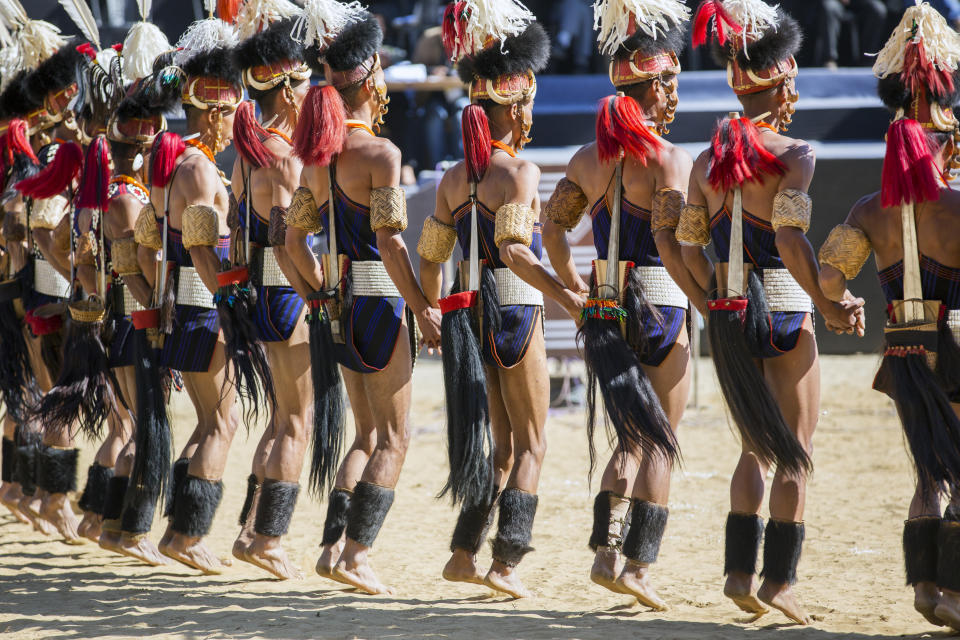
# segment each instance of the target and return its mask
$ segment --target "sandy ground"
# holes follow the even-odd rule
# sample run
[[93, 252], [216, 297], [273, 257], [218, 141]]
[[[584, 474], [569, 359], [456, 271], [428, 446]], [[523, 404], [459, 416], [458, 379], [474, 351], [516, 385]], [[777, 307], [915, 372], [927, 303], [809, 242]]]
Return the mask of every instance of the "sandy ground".
[[[654, 579], [670, 611], [655, 614], [592, 584], [587, 577], [593, 554], [587, 548], [594, 488], [589, 488], [582, 412], [554, 410], [548, 424], [549, 446], [540, 488], [540, 506], [534, 533], [535, 551], [522, 564], [522, 576], [537, 596], [517, 602], [495, 596], [483, 587], [451, 585], [440, 578], [456, 513], [434, 497], [445, 477], [441, 371], [436, 361], [418, 364], [412, 421], [414, 436], [393, 508], [375, 548], [374, 561], [382, 580], [398, 589], [395, 597], [372, 597], [345, 590], [312, 574], [326, 505], [302, 495], [286, 545], [308, 575], [302, 582], [277, 582], [254, 567], [238, 562], [222, 576], [204, 577], [181, 566], [153, 569], [88, 545], [74, 548], [32, 532], [7, 516], [0, 516], [0, 634], [5, 638], [120, 638], [150, 636], [177, 638], [614, 638], [755, 638], [759, 629], [783, 631], [791, 638], [844, 638], [943, 634], [911, 610], [912, 595], [904, 585], [900, 537], [911, 489], [911, 473], [893, 406], [869, 388], [877, 357], [824, 358], [823, 404], [806, 513], [807, 541], [800, 567], [799, 591], [815, 620], [811, 628], [790, 627], [778, 612], [752, 623], [722, 597], [722, 531], [728, 503], [728, 482], [739, 448], [726, 419], [709, 361], [701, 361], [700, 406], [687, 412], [679, 435], [686, 463], [674, 475], [670, 520]], [[225, 494], [208, 542], [226, 557], [237, 532], [237, 519], [258, 434], [239, 434], [230, 455]], [[185, 394], [175, 398], [177, 443], [182, 443], [191, 429], [193, 412]], [[83, 446], [81, 482], [95, 446]], [[160, 521], [154, 526], [154, 541], [163, 530]]]

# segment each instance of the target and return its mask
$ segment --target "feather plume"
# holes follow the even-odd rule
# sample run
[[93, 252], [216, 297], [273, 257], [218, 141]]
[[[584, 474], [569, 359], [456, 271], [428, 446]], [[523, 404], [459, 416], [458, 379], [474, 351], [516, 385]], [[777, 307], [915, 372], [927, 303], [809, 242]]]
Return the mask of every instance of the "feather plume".
[[83, 34], [86, 39], [93, 44], [98, 51], [102, 48], [101, 45], [98, 27], [90, 9], [85, 0], [59, 0], [59, 2], [66, 12]]
[[18, 0], [0, 0], [0, 14], [11, 28], [17, 28], [21, 27], [29, 21], [28, 16], [23, 7]]
[[594, 29], [600, 31], [599, 40], [601, 52], [606, 55], [613, 55], [630, 38], [633, 25], [654, 40], [665, 38], [668, 33], [690, 20], [691, 12], [680, 0], [598, 0], [594, 5]]
[[293, 37], [301, 41], [306, 47], [315, 46], [322, 50], [346, 26], [362, 19], [366, 14], [364, 7], [356, 0], [346, 3], [339, 2], [335, 0], [305, 0], [302, 16], [294, 27]]
[[448, 29], [444, 44], [451, 59], [456, 62], [465, 56], [470, 56], [482, 50], [490, 39], [501, 43], [510, 37], [515, 37], [522, 33], [536, 18], [519, 0], [504, 0], [500, 2], [484, 2], [480, 0], [460, 0], [452, 4], [452, 11], [449, 7], [444, 21], [453, 20], [452, 29]]
[[142, 21], [147, 21], [149, 17], [152, 7], [152, 0], [137, 0], [138, 13]]
[[777, 7], [769, 5], [761, 0], [724, 0], [723, 7], [727, 14], [738, 24], [742, 27], [746, 42], [758, 39], [764, 35], [768, 30], [777, 28], [779, 23]]
[[244, 40], [264, 30], [273, 23], [300, 15], [302, 11], [299, 7], [288, 0], [246, 0], [241, 9], [237, 20], [239, 39]]
[[174, 64], [180, 66], [195, 56], [219, 48], [234, 48], [238, 42], [236, 27], [217, 18], [207, 18], [193, 23], [181, 37], [177, 44], [178, 51], [174, 57]]
[[66, 44], [67, 40], [61, 34], [60, 29], [48, 22], [39, 20], [28, 20], [18, 32], [17, 37], [22, 58], [22, 68], [32, 70]]
[[128, 84], [150, 75], [153, 71], [153, 66], [155, 59], [163, 53], [173, 48], [162, 31], [150, 22], [142, 21], [134, 24], [124, 40], [122, 54], [124, 79]]
[[941, 70], [957, 71], [960, 60], [960, 35], [950, 27], [945, 18], [935, 9], [925, 2], [907, 9], [901, 21], [877, 56], [873, 69], [874, 74], [881, 79], [890, 75], [903, 72], [909, 43], [922, 42], [925, 62]]
[[216, 10], [217, 0], [203, 0], [203, 5], [206, 12], [208, 18], [213, 18], [216, 14]]

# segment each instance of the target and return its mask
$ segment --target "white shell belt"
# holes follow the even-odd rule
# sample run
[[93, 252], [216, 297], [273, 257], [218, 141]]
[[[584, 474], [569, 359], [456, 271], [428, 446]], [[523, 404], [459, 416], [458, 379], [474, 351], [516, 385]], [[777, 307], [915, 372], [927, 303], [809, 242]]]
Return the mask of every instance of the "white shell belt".
[[176, 298], [176, 305], [191, 306], [210, 309], [216, 308], [213, 300], [213, 296], [204, 284], [195, 267], [179, 266], [178, 271]]
[[349, 263], [352, 286], [351, 291], [353, 296], [397, 298], [403, 297], [389, 276], [383, 263], [379, 261], [358, 261]]
[[39, 293], [59, 298], [68, 298], [70, 291], [70, 286], [68, 281], [47, 261], [37, 256], [34, 261], [34, 290]]
[[659, 266], [639, 266], [633, 268], [638, 271], [643, 288], [644, 295], [649, 303], [658, 306], [668, 306], [682, 308], [688, 308], [688, 299], [681, 289], [670, 276], [665, 267]]
[[129, 287], [124, 284], [123, 283], [122, 288], [123, 304], [122, 315], [129, 316], [132, 312], [145, 310], [144, 308], [136, 299], [131, 292]]
[[523, 280], [508, 268], [495, 268], [494, 273], [500, 306], [543, 306], [543, 295], [540, 291]]
[[291, 287], [290, 283], [278, 264], [273, 247], [265, 247], [261, 249], [262, 253], [261, 270], [259, 281], [262, 286], [269, 287]]
[[763, 285], [770, 310], [777, 312], [812, 312], [813, 308], [812, 300], [796, 281], [786, 268], [761, 270]]
[[955, 340], [960, 345], [960, 309], [948, 310], [947, 321], [948, 325], [952, 332]]

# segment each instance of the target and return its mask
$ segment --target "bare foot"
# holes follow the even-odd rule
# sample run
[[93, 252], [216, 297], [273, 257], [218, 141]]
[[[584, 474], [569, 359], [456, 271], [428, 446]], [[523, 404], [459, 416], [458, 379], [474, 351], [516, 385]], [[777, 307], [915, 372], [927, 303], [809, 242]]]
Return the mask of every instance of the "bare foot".
[[251, 562], [248, 556], [248, 554], [253, 542], [253, 535], [244, 528], [241, 531], [234, 543], [231, 552], [232, 556], [240, 561]]
[[125, 555], [121, 545], [121, 534], [119, 531], [103, 528], [97, 543], [102, 549], [116, 553]]
[[3, 486], [3, 490], [0, 493], [0, 501], [11, 513], [18, 521], [26, 524], [30, 524], [30, 520], [26, 515], [22, 513], [19, 507], [19, 503], [23, 496], [18, 485], [8, 483]]
[[85, 541], [77, 534], [78, 520], [65, 494], [49, 494], [42, 503], [41, 512], [42, 517], [52, 523], [67, 544], [81, 544]]
[[944, 590], [940, 599], [934, 610], [935, 617], [953, 629], [960, 631], [960, 593]]
[[369, 548], [363, 547], [356, 543], [350, 542], [355, 548], [348, 551], [345, 547], [345, 551], [335, 566], [333, 572], [337, 580], [341, 581], [369, 594], [374, 595], [382, 594], [393, 595], [395, 591], [380, 582], [373, 570], [367, 557]]
[[781, 583], [775, 584], [765, 580], [757, 592], [757, 597], [766, 604], [783, 612], [788, 618], [801, 625], [807, 625], [811, 623], [811, 619], [801, 605], [790, 585]]
[[344, 548], [344, 539], [342, 539], [333, 545], [325, 545], [321, 547], [322, 551], [315, 567], [315, 571], [319, 576], [339, 582], [343, 583], [343, 581], [334, 571], [335, 567], [341, 556]]
[[31, 496], [23, 495], [18, 506], [20, 511], [28, 518], [33, 526], [34, 530], [48, 536], [56, 535], [57, 531], [53, 524], [49, 522], [41, 516], [42, 501], [37, 495]]
[[476, 562], [476, 556], [468, 551], [461, 549], [456, 549], [442, 571], [442, 576], [445, 580], [453, 582], [462, 582], [482, 585], [484, 581]]
[[281, 538], [256, 535], [246, 555], [246, 561], [272, 574], [280, 580], [297, 579], [303, 579], [304, 575], [290, 560], [280, 543]]
[[626, 562], [623, 570], [617, 579], [616, 584], [622, 592], [636, 597], [639, 603], [656, 611], [667, 611], [667, 605], [658, 595], [652, 585], [649, 575], [649, 564], [637, 562], [631, 560]]
[[151, 566], [162, 566], [170, 564], [169, 560], [163, 556], [154, 544], [144, 535], [138, 535], [122, 534], [118, 545], [118, 549], [121, 553], [139, 560]]
[[914, 608], [926, 619], [932, 624], [939, 626], [944, 626], [945, 622], [936, 616], [935, 610], [941, 599], [941, 595], [939, 590], [935, 583], [931, 582], [920, 582], [914, 587], [915, 591]]
[[490, 569], [484, 579], [483, 584], [494, 590], [507, 594], [514, 598], [520, 598], [531, 597], [532, 593], [523, 585], [518, 576], [515, 567], [510, 567], [499, 562], [494, 561]]
[[756, 594], [758, 586], [758, 582], [755, 576], [740, 572], [730, 572], [727, 577], [723, 592], [725, 596], [733, 601], [741, 610], [759, 617], [769, 612], [768, 608], [759, 600]]
[[159, 551], [165, 555], [187, 566], [198, 570], [207, 575], [216, 575], [221, 574], [225, 566], [223, 562], [205, 546], [201, 538], [188, 537], [178, 534], [174, 534], [169, 544], [159, 547]]
[[101, 525], [102, 521], [100, 515], [90, 512], [84, 512], [83, 518], [78, 526], [78, 535], [99, 544], [102, 530]]
[[624, 593], [617, 583], [617, 579], [623, 569], [623, 561], [622, 557], [618, 551], [609, 547], [598, 547], [595, 556], [594, 564], [591, 569], [590, 577], [593, 582], [607, 589], [616, 593]]

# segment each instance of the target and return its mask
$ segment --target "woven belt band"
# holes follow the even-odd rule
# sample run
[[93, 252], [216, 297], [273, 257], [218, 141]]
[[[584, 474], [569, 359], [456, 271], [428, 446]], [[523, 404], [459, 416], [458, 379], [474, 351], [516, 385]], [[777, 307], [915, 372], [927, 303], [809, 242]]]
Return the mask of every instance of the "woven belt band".
[[210, 309], [216, 308], [213, 300], [213, 296], [204, 284], [197, 271], [194, 267], [180, 266], [178, 270], [178, 277], [176, 297], [176, 305], [191, 306]]
[[813, 309], [812, 300], [792, 276], [787, 269], [762, 269], [762, 275], [763, 285], [770, 310], [776, 312], [801, 312], [810, 313]]
[[383, 263], [379, 261], [359, 261], [350, 263], [349, 268], [352, 281], [352, 296], [398, 298], [402, 296], [389, 276]]
[[136, 299], [131, 292], [129, 287], [124, 284], [122, 286], [123, 308], [119, 312], [124, 316], [129, 317], [131, 313], [146, 310]]
[[948, 325], [952, 332], [955, 340], [960, 345], [960, 309], [948, 310], [947, 321]]
[[47, 295], [59, 298], [65, 298], [69, 297], [70, 287], [69, 282], [46, 260], [36, 257], [34, 265], [35, 269], [34, 286], [35, 291], [41, 294]]
[[290, 283], [278, 264], [273, 247], [265, 247], [261, 249], [263, 253], [262, 264], [262, 271], [259, 275], [259, 281], [262, 286], [269, 287], [291, 287]]
[[500, 306], [543, 306], [543, 295], [539, 290], [524, 281], [508, 268], [495, 268], [494, 273]]
[[659, 266], [640, 266], [635, 268], [638, 272], [642, 283], [644, 295], [649, 303], [658, 306], [668, 306], [686, 309], [688, 305], [688, 299], [681, 289], [670, 276], [665, 267]]

